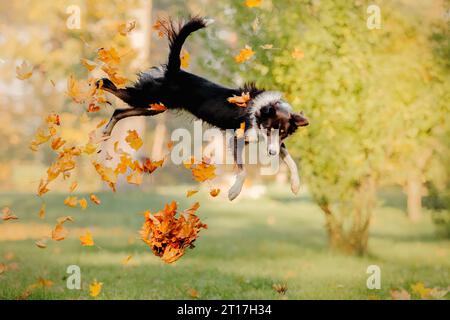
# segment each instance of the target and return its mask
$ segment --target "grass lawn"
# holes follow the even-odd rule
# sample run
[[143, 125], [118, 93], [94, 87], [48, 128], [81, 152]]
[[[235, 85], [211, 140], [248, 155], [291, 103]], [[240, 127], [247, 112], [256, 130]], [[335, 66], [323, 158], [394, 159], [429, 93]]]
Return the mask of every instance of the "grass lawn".
[[[158, 193], [131, 192], [115, 194], [109, 193], [97, 194], [103, 203], [98, 207], [90, 203], [86, 211], [68, 208], [62, 204], [66, 195], [50, 194], [47, 198], [47, 216], [43, 221], [37, 217], [41, 200], [30, 194], [0, 194], [0, 206], [9, 205], [20, 220], [14, 221], [0, 221], [0, 262], [10, 267], [0, 275], [0, 299], [15, 299], [40, 277], [54, 281], [53, 287], [35, 289], [28, 299], [92, 299], [89, 295], [89, 284], [95, 279], [103, 283], [103, 289], [97, 299], [192, 299], [189, 290], [196, 289], [202, 299], [390, 299], [390, 289], [402, 287], [410, 291], [411, 284], [422, 282], [431, 287], [446, 287], [450, 285], [450, 241], [437, 238], [428, 214], [420, 224], [413, 224], [405, 218], [399, 201], [388, 201], [377, 210], [371, 230], [369, 255], [363, 258], [332, 254], [328, 249], [322, 214], [307, 195], [295, 197], [287, 193], [275, 193], [258, 200], [244, 199], [234, 203], [219, 199], [211, 199], [204, 191], [188, 199], [184, 197], [185, 187], [160, 189]], [[190, 250], [176, 263], [168, 265], [153, 255], [148, 247], [140, 240], [137, 232], [143, 221], [142, 212], [147, 209], [155, 211], [174, 198], [183, 210], [195, 201], [201, 201], [199, 216], [210, 228], [201, 231], [195, 250]], [[48, 234], [59, 216], [72, 215], [76, 221], [65, 225], [70, 231], [69, 239], [59, 242], [49, 241], [46, 249], [38, 249], [33, 243], [42, 236]], [[373, 264], [380, 266], [382, 274], [382, 290], [366, 289], [367, 267]], [[81, 268], [82, 290], [66, 289], [67, 266], [74, 264]], [[96, 242], [96, 247], [81, 247], [77, 236], [90, 229]], [[286, 295], [280, 295], [271, 287], [275, 284], [286, 284], [288, 289]], [[132, 254], [132, 260], [126, 266], [120, 261]]]

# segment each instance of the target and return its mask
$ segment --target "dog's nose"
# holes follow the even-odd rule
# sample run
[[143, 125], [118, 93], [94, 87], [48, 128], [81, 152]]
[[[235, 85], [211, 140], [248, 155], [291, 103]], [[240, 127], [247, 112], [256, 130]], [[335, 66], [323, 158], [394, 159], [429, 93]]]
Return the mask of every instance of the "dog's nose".
[[277, 151], [273, 149], [269, 149], [268, 153], [269, 151], [269, 155], [273, 156], [277, 155]]

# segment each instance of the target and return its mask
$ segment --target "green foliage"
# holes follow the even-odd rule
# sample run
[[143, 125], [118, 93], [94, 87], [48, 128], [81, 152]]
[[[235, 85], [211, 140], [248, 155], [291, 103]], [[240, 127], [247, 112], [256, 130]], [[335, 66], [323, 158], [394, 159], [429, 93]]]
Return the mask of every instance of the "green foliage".
[[[260, 9], [248, 9], [239, 0], [224, 6], [222, 20], [227, 21], [229, 30], [237, 34], [237, 43], [230, 42], [225, 45], [235, 45], [234, 52], [248, 43], [256, 52], [256, 59], [238, 66], [221, 43], [212, 49], [216, 55], [221, 49], [225, 56], [216, 70], [229, 80], [233, 79], [256, 80], [259, 85], [283, 91], [296, 110], [304, 110], [312, 125], [288, 141], [288, 145], [301, 160], [301, 173], [314, 197], [326, 214], [330, 233], [337, 228], [340, 239], [346, 238], [346, 242], [365, 242], [370, 215], [373, 208], [376, 186], [382, 183], [403, 183], [412, 171], [417, 171], [423, 179], [439, 179], [446, 168], [433, 156], [437, 153], [449, 153], [441, 138], [448, 125], [445, 120], [449, 112], [448, 98], [449, 86], [448, 75], [435, 59], [430, 31], [436, 19], [427, 17], [429, 10], [439, 8], [438, 1], [425, 6], [416, 1], [406, 5], [391, 1], [378, 1], [382, 15], [382, 29], [369, 30], [366, 26], [366, 8], [370, 3], [363, 1], [264, 1]], [[304, 57], [296, 60], [291, 53], [296, 49], [303, 51]], [[267, 43], [273, 45], [274, 49], [265, 51], [260, 46]], [[253, 28], [256, 19], [260, 23], [259, 28]], [[351, 239], [355, 233], [360, 239]]]

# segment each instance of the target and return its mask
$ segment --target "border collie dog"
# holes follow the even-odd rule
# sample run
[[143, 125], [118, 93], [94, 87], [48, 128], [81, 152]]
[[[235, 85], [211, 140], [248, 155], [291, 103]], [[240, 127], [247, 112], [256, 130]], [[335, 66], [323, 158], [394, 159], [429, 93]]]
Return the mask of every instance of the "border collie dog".
[[[162, 28], [169, 41], [170, 51], [167, 64], [160, 67], [154, 67], [150, 71], [140, 74], [136, 83], [132, 86], [121, 89], [116, 87], [108, 78], [100, 80], [103, 89], [119, 98], [132, 108], [115, 110], [110, 121], [104, 130], [104, 136], [110, 136], [115, 124], [122, 119], [135, 116], [153, 116], [164, 111], [150, 109], [150, 104], [162, 103], [168, 109], [181, 109], [189, 112], [198, 118], [220, 129], [237, 129], [241, 127], [241, 123], [245, 123], [245, 130], [256, 129], [268, 142], [268, 153], [273, 156], [280, 152], [280, 156], [290, 169], [291, 189], [296, 194], [301, 186], [296, 165], [282, 141], [294, 133], [299, 126], [308, 126], [308, 120], [300, 113], [294, 113], [290, 105], [284, 101], [281, 92], [260, 90], [253, 84], [248, 84], [240, 88], [228, 88], [182, 70], [181, 65], [180, 55], [183, 44], [190, 34], [207, 26], [212, 21], [195, 16], [182, 25], [176, 26], [170, 20], [163, 23]], [[238, 168], [236, 179], [228, 194], [230, 200], [235, 199], [241, 191], [246, 175], [242, 162], [242, 148], [234, 148], [234, 158]], [[235, 104], [228, 102], [228, 98], [241, 95], [247, 93], [251, 96], [246, 107], [240, 107]], [[270, 141], [272, 130], [279, 130], [278, 141]]]

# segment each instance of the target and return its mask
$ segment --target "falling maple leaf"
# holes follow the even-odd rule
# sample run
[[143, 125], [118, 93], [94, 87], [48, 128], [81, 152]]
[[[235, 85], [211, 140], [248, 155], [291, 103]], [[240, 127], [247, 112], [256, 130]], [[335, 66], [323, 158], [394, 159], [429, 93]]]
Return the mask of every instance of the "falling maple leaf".
[[197, 193], [198, 193], [198, 190], [188, 190], [186, 193], [186, 197], [188, 197], [188, 198]]
[[164, 30], [166, 22], [160, 19], [158, 19], [154, 25], [153, 24], [152, 29], [158, 32], [158, 36], [159, 38], [163, 38], [164, 36]]
[[54, 229], [52, 231], [51, 238], [56, 241], [61, 241], [65, 239], [67, 237], [68, 233], [67, 229], [64, 228], [64, 223], [68, 221], [72, 222], [74, 221], [72, 217], [68, 216], [67, 217], [63, 217], [58, 219]]
[[81, 59], [81, 62], [84, 67], [90, 72], [94, 70], [97, 66], [98, 65], [94, 62], [87, 59]]
[[213, 197], [217, 197], [220, 193], [220, 189], [216, 189], [218, 188], [214, 189], [211, 189], [210, 191], [210, 195]]
[[127, 36], [131, 31], [135, 29], [136, 25], [136, 21], [132, 20], [134, 21], [128, 21], [130, 22], [123, 23], [118, 26], [118, 32], [123, 36]]
[[109, 167], [104, 166], [94, 161], [93, 164], [97, 172], [100, 176], [103, 181], [107, 182], [110, 187], [111, 187], [114, 192], [115, 189], [115, 185], [117, 181], [117, 175], [113, 169]]
[[101, 48], [99, 49], [98, 50], [98, 59], [103, 62], [109, 65], [116, 65], [120, 63], [120, 57], [116, 49], [114, 48], [109, 49]]
[[38, 214], [39, 218], [43, 219], [45, 218], [46, 210], [46, 204], [44, 201], [41, 206]]
[[304, 57], [304, 52], [301, 50], [297, 48], [296, 48], [292, 51], [291, 55], [294, 59], [299, 60], [303, 59]]
[[181, 67], [185, 69], [189, 67], [190, 59], [190, 55], [188, 51], [184, 49], [183, 49], [181, 53], [180, 59], [181, 61]]
[[282, 284], [273, 284], [273, 286], [272, 286], [274, 290], [278, 293], [282, 295], [286, 294], [287, 290], [288, 290], [287, 286], [288, 285], [284, 283]]
[[47, 187], [48, 183], [44, 182], [43, 178], [42, 180], [41, 178], [38, 188], [38, 193], [37, 191], [38, 196], [41, 196], [49, 191], [49, 189]]
[[128, 176], [127, 177], [127, 182], [131, 184], [139, 185], [142, 184], [143, 179], [143, 175], [139, 171], [135, 171]]
[[38, 248], [45, 249], [47, 246], [47, 237], [45, 237], [41, 239], [36, 241], [35, 244]]
[[16, 220], [19, 218], [15, 215], [12, 215], [9, 207], [4, 207], [2, 210], [2, 215], [3, 213], [2, 220], [7, 221], [12, 220]]
[[90, 200], [97, 205], [100, 205], [101, 203], [100, 199], [94, 194], [91, 194], [90, 196]]
[[132, 255], [130, 255], [126, 256], [126, 257], [122, 259], [122, 265], [127, 265], [130, 261], [132, 259]]
[[[216, 169], [215, 165], [209, 163], [204, 159], [202, 159], [202, 162], [198, 164], [190, 164], [188, 168], [191, 170], [193, 178], [197, 181], [199, 182], [203, 182], [205, 181], [214, 179], [216, 177], [215, 170]], [[187, 166], [187, 164], [184, 165]]]
[[33, 72], [33, 66], [32, 66], [25, 61], [23, 61], [21, 65], [17, 66], [16, 67], [16, 77], [20, 80], [24, 80], [28, 79], [32, 76]]
[[398, 290], [391, 290], [390, 293], [392, 300], [411, 300], [411, 295], [404, 289], [402, 288]]
[[143, 143], [142, 139], [139, 136], [136, 130], [128, 130], [128, 134], [125, 140], [130, 146], [132, 148], [135, 150], [139, 150], [142, 147]]
[[77, 103], [83, 103], [93, 97], [96, 91], [96, 87], [93, 79], [89, 79], [88, 81], [76, 80], [73, 75], [70, 75], [67, 81], [67, 95], [72, 98], [73, 101]]
[[149, 211], [145, 212], [145, 220], [141, 230], [141, 239], [150, 247], [154, 254], [162, 259], [165, 263], [171, 263], [183, 256], [187, 248], [192, 248], [194, 241], [198, 238], [198, 234], [200, 230], [208, 226], [203, 224], [195, 213], [199, 206], [198, 202], [190, 208], [177, 215], [177, 205], [174, 200], [172, 203], [165, 205], [164, 209], [154, 214]]
[[78, 201], [80, 206], [83, 209], [81, 210], [85, 210], [87, 208], [88, 204], [86, 199], [84, 198], [83, 198]]
[[61, 138], [61, 137], [57, 137], [53, 139], [51, 143], [51, 147], [53, 150], [57, 150], [63, 146], [66, 142], [66, 141]]
[[78, 202], [78, 201], [77, 197], [71, 196], [67, 197], [64, 201], [64, 204], [69, 207], [72, 207], [73, 208], [77, 206]]
[[94, 246], [94, 241], [90, 232], [88, 230], [85, 234], [85, 235], [80, 236], [80, 242], [82, 246]]
[[69, 190], [70, 192], [74, 192], [77, 187], [78, 187], [78, 184], [75, 180], [70, 186]]
[[262, 0], [246, 0], [245, 3], [246, 6], [250, 8], [257, 7], [261, 6]]
[[101, 69], [107, 74], [109, 79], [117, 86], [123, 86], [128, 80], [128, 79], [124, 77], [119, 75], [117, 67], [108, 65], [106, 65], [101, 68]]
[[236, 104], [237, 106], [242, 107], [247, 107], [247, 102], [251, 100], [251, 98], [249, 92], [242, 92], [240, 96], [233, 95], [233, 97], [230, 97], [226, 100], [230, 103]]
[[153, 161], [149, 158], [146, 158], [143, 163], [143, 172], [151, 174], [158, 168], [162, 166], [164, 162], [164, 159], [157, 161]]
[[193, 288], [189, 288], [188, 291], [189, 296], [195, 299], [198, 299], [200, 296], [199, 292], [195, 289]]
[[412, 292], [418, 295], [423, 299], [425, 299], [429, 298], [430, 293], [432, 289], [430, 288], [426, 288], [423, 282], [419, 282], [415, 284], [410, 285], [412, 286], [411, 287]]
[[160, 103], [156, 103], [154, 104], [150, 104], [150, 110], [161, 111], [166, 111], [167, 109], [167, 108], [164, 104]]
[[250, 46], [246, 45], [244, 49], [241, 49], [238, 55], [236, 56], [235, 57], [235, 61], [238, 63], [243, 63], [251, 58], [255, 53]]
[[95, 297], [96, 297], [101, 293], [103, 285], [103, 283], [99, 282], [96, 280], [92, 282], [89, 287], [90, 289], [90, 296]]

